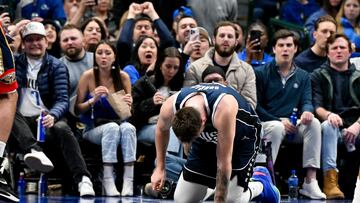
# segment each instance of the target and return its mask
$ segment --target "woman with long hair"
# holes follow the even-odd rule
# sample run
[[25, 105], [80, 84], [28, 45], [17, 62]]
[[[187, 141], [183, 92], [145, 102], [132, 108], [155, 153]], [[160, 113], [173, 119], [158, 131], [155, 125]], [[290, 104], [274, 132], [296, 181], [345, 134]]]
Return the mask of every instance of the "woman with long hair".
[[94, 52], [95, 46], [102, 40], [108, 39], [107, 38], [108, 34], [105, 25], [103, 21], [96, 17], [92, 17], [83, 22], [83, 23], [80, 28], [83, 33], [85, 50], [87, 51]]
[[125, 66], [123, 70], [129, 75], [131, 82], [132, 85], [141, 77], [145, 75], [146, 73], [150, 75], [151, 75], [153, 71], [154, 63], [156, 61], [157, 57], [158, 49], [159, 49], [158, 44], [154, 38], [149, 36], [142, 36], [144, 37], [140, 37], [138, 41], [137, 41], [133, 50], [131, 62], [126, 66]]
[[132, 120], [138, 129], [138, 142], [145, 142], [149, 144], [154, 144], [156, 120], [157, 116], [160, 112], [161, 105], [171, 94], [181, 89], [183, 84], [184, 76], [184, 71], [181, 67], [182, 63], [180, 54], [175, 47], [168, 47], [159, 56], [155, 64], [154, 70], [154, 74], [151, 76], [146, 75], [141, 77], [133, 86], [133, 97], [134, 101], [133, 106], [133, 115]]
[[101, 146], [102, 150], [103, 170], [103, 188], [106, 196], [119, 196], [120, 194], [115, 186], [114, 171], [114, 164], [118, 162], [117, 151], [119, 145], [122, 151], [124, 165], [123, 184], [121, 196], [133, 196], [133, 182], [134, 164], [136, 157], [136, 130], [134, 126], [125, 121], [120, 121], [119, 117], [114, 111], [107, 99], [107, 96], [115, 92], [122, 90], [126, 93], [123, 99], [129, 109], [132, 104], [131, 89], [130, 80], [128, 76], [125, 72], [121, 71], [116, 60], [116, 50], [114, 46], [107, 42], [102, 41], [95, 47], [94, 62], [94, 68], [84, 72], [80, 79], [78, 86], [76, 106], [76, 113], [81, 115], [81, 120], [85, 123], [86, 127], [83, 138]]
[[[154, 74], [150, 76], [145, 75], [138, 80], [133, 87], [133, 96], [134, 100], [133, 107], [133, 115], [131, 120], [138, 130], [137, 137], [138, 135], [138, 142], [142, 143], [145, 145], [155, 147], [155, 132], [157, 119], [160, 112], [160, 109], [163, 103], [168, 97], [181, 89], [183, 84], [184, 76], [184, 70], [182, 64], [182, 59], [178, 50], [174, 47], [169, 47], [160, 53], [158, 58], [156, 61], [154, 69]], [[169, 152], [166, 156], [167, 164], [166, 170], [168, 179], [175, 180], [179, 178], [181, 170], [185, 161], [183, 158], [183, 147], [171, 129], [170, 135], [170, 139], [167, 150]], [[148, 192], [151, 191], [148, 183], [144, 190], [147, 195], [157, 196], [157, 192]]]
[[336, 17], [337, 25], [337, 32], [345, 34], [355, 46], [359, 49], [360, 47], [360, 0], [344, 0], [338, 13]]

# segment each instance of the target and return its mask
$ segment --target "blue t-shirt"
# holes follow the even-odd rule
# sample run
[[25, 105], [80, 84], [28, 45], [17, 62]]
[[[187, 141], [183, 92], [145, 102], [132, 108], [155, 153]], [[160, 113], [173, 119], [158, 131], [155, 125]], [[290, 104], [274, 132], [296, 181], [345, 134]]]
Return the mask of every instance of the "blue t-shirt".
[[[263, 65], [267, 63], [272, 61], [273, 59], [273, 57], [266, 53], [264, 53], [264, 55], [263, 60], [255, 60], [253, 59], [250, 64], [253, 68], [258, 66]], [[241, 51], [243, 52], [238, 53], [238, 58], [243, 61], [247, 60], [246, 59], [246, 50]]]
[[135, 83], [142, 75], [141, 76], [139, 72], [134, 65], [128, 65], [124, 67], [123, 71], [127, 73], [129, 75], [131, 83], [131, 85], [134, 85]]

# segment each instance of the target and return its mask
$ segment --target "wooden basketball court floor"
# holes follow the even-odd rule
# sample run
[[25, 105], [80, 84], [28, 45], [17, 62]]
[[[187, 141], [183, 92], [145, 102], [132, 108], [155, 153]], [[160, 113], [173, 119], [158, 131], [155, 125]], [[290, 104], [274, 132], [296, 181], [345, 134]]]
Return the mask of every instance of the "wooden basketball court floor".
[[[81, 198], [73, 196], [53, 196], [39, 197], [36, 195], [25, 195], [27, 196], [21, 197], [20, 202], [39, 203], [58, 203], [62, 202], [77, 203], [174, 203], [174, 201], [172, 200], [153, 199], [148, 197], [143, 196], [131, 197], [105, 197], [85, 198]], [[318, 200], [299, 199], [299, 200], [290, 202], [293, 203], [352, 203], [352, 200]], [[290, 203], [284, 195], [281, 202], [287, 203], [286, 202]], [[209, 203], [212, 201], [207, 201], [204, 203]]]

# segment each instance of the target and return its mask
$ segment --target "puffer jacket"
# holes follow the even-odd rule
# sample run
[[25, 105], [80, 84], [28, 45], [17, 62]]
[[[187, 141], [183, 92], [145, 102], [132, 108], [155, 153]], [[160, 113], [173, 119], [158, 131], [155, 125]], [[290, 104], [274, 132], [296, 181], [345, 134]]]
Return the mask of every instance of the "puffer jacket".
[[[42, 65], [38, 74], [38, 86], [40, 94], [41, 99], [45, 106], [49, 109], [49, 113], [57, 120], [61, 119], [68, 110], [69, 106], [69, 97], [68, 93], [69, 87], [69, 76], [68, 71], [66, 67], [61, 61], [54, 57], [46, 53], [43, 58]], [[19, 98], [21, 98], [21, 91], [19, 91], [21, 88], [26, 87], [27, 79], [27, 69], [28, 65], [26, 55], [25, 53], [15, 57], [16, 71], [16, 78], [18, 82], [19, 86], [18, 88]]]
[[[243, 61], [239, 60], [237, 55], [234, 51], [229, 67], [226, 73], [226, 78], [227, 84], [235, 89], [248, 101], [251, 106], [255, 109], [257, 103], [256, 86], [256, 81], [255, 74], [253, 69], [250, 65]], [[190, 86], [201, 83], [201, 77], [203, 72], [209, 65], [213, 65], [213, 57], [215, 53], [215, 48], [211, 48], [205, 53], [204, 57], [201, 58], [192, 63], [191, 64], [185, 76], [184, 86]]]

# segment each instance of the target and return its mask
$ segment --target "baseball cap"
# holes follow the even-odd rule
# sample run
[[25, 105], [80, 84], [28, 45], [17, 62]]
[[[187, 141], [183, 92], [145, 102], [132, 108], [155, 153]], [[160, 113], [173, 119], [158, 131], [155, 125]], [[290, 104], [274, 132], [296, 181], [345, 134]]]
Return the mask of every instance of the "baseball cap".
[[24, 38], [29, 35], [35, 34], [44, 36], [45, 38], [46, 36], [46, 34], [45, 29], [43, 24], [39, 22], [31, 22], [27, 24], [22, 31], [22, 38]]
[[209, 44], [212, 45], [212, 42], [208, 32], [205, 28], [199, 26], [198, 28], [199, 30], [199, 34], [208, 40]]
[[191, 8], [185, 6], [181, 6], [180, 8], [175, 10], [173, 13], [173, 21], [175, 21], [176, 17], [182, 12], [184, 16], [188, 16], [193, 17], [193, 14]]

